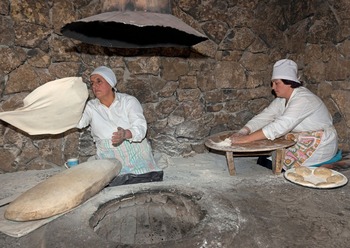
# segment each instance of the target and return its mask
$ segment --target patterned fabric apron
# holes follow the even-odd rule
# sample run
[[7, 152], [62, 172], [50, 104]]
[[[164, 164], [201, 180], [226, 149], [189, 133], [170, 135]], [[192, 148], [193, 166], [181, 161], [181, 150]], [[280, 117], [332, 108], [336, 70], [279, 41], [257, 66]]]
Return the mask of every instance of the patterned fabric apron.
[[153, 156], [152, 151], [147, 139], [144, 139], [141, 143], [135, 142], [132, 143], [126, 140], [120, 145], [116, 147], [113, 146], [111, 140], [107, 139], [96, 142], [97, 151], [97, 155], [96, 155], [98, 159], [118, 159], [122, 164], [122, 168], [119, 174], [120, 175], [132, 173], [133, 174], [142, 174], [147, 173], [153, 171], [161, 171], [161, 169], [157, 166]]
[[312, 156], [313, 153], [315, 152], [321, 141], [324, 131], [316, 131], [312, 132], [291, 133], [295, 136], [297, 143], [293, 146], [286, 149], [284, 162], [282, 167], [286, 170], [295, 167], [302, 166], [305, 161]]

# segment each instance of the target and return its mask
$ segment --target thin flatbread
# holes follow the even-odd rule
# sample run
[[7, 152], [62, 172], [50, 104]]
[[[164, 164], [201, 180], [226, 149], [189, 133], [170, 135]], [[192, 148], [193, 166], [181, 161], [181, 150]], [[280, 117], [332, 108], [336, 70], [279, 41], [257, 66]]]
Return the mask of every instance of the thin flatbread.
[[106, 186], [120, 171], [122, 166], [119, 160], [93, 160], [78, 165], [53, 176], [42, 182], [25, 192], [8, 205], [4, 215], [6, 219], [14, 221], [29, 221], [42, 219], [54, 216], [58, 214], [63, 213], [79, 205], [96, 194]]
[[39, 87], [29, 94], [23, 101], [24, 106], [13, 111], [0, 112], [0, 119], [22, 130], [31, 135], [52, 134], [62, 133], [72, 128], [76, 127], [81, 117], [88, 95], [87, 85], [83, 82], [81, 77], [68, 77], [48, 82]]
[[331, 176], [327, 178], [323, 176], [315, 175], [314, 171], [320, 170], [320, 168], [318, 167], [308, 167], [308, 169], [312, 172], [307, 174], [309, 174], [310, 175], [303, 176], [301, 180], [299, 177], [294, 177], [294, 174], [297, 174], [297, 169], [302, 167], [298, 167], [296, 168], [292, 168], [284, 172], [284, 177], [289, 181], [296, 184], [303, 186], [312, 188], [327, 189], [337, 188], [345, 185], [349, 182], [346, 176], [336, 171], [328, 169], [326, 170], [330, 170], [331, 174]]

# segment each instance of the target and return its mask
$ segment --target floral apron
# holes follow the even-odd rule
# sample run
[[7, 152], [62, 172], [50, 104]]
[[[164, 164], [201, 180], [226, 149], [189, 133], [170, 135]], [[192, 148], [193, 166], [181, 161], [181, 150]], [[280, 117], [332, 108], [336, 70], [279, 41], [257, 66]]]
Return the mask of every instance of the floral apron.
[[313, 155], [320, 143], [323, 135], [324, 131], [316, 131], [312, 132], [308, 132], [292, 133], [295, 137], [295, 141], [297, 142], [294, 146], [287, 148], [285, 152], [285, 157], [283, 167], [285, 170], [290, 169], [296, 167], [302, 166], [305, 161]]

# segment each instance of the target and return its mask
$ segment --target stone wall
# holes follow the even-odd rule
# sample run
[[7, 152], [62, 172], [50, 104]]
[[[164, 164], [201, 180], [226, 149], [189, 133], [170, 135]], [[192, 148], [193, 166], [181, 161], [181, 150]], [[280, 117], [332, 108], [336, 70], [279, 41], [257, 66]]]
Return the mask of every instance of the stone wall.
[[[349, 106], [350, 92], [350, 2], [346, 0], [311, 1], [295, 0], [291, 1], [277, 0], [226, 1], [222, 0], [174, 0], [172, 4], [173, 14], [209, 37], [208, 41], [199, 44], [190, 49], [179, 48], [135, 49], [112, 49], [89, 45], [65, 37], [60, 34], [60, 28], [66, 23], [101, 12], [102, 4], [99, 0], [60, 0], [56, 1], [38, 0], [0, 0], [0, 77], [1, 111], [9, 111], [21, 106], [23, 98], [37, 87], [51, 80], [71, 76], [82, 76], [87, 83], [89, 74], [96, 66], [105, 65], [112, 67], [118, 77], [118, 90], [137, 96], [143, 106], [149, 127], [148, 135], [154, 150], [174, 156], [185, 156], [206, 151], [203, 140], [208, 135], [222, 131], [240, 128], [243, 124], [269, 104], [272, 99], [270, 84], [272, 66], [275, 61], [284, 58], [291, 58], [297, 62], [305, 85], [324, 100], [332, 115], [339, 135], [340, 147], [345, 151], [350, 151], [350, 110]], [[83, 161], [96, 152], [88, 130], [71, 130], [63, 134], [52, 136], [30, 136], [4, 122], [0, 122], [0, 172], [48, 168], [63, 164], [68, 157], [77, 156]]]

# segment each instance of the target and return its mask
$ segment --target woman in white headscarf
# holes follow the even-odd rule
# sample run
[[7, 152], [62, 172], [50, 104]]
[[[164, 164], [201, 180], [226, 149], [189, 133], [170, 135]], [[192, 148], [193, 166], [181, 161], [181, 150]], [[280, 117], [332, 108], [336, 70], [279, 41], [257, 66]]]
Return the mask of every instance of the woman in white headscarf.
[[91, 73], [90, 79], [92, 90], [96, 98], [88, 101], [84, 110], [83, 115], [77, 127], [81, 129], [90, 125], [91, 133], [97, 148], [97, 153], [94, 159], [118, 159], [122, 164], [122, 169], [117, 179], [112, 182], [114, 185], [134, 182], [157, 181], [162, 180], [163, 174], [162, 170], [156, 165], [150, 146], [146, 138], [147, 127], [147, 123], [143, 113], [143, 109], [139, 101], [133, 96], [123, 93], [118, 92], [115, 88], [117, 81], [115, 74], [110, 68], [104, 66], [100, 66]]
[[338, 148], [337, 133], [333, 125], [332, 118], [327, 108], [320, 98], [304, 87], [297, 77], [297, 65], [294, 61], [287, 59], [283, 59], [278, 61], [274, 64], [272, 78], [272, 88], [277, 98], [266, 108], [259, 114], [252, 119], [237, 133], [231, 136], [232, 143], [248, 143], [253, 141], [266, 139], [273, 140], [288, 134], [292, 133], [298, 143], [286, 150], [285, 158], [283, 167], [285, 170], [293, 167], [304, 166], [313, 166], [318, 165], [333, 158], [337, 153]]

